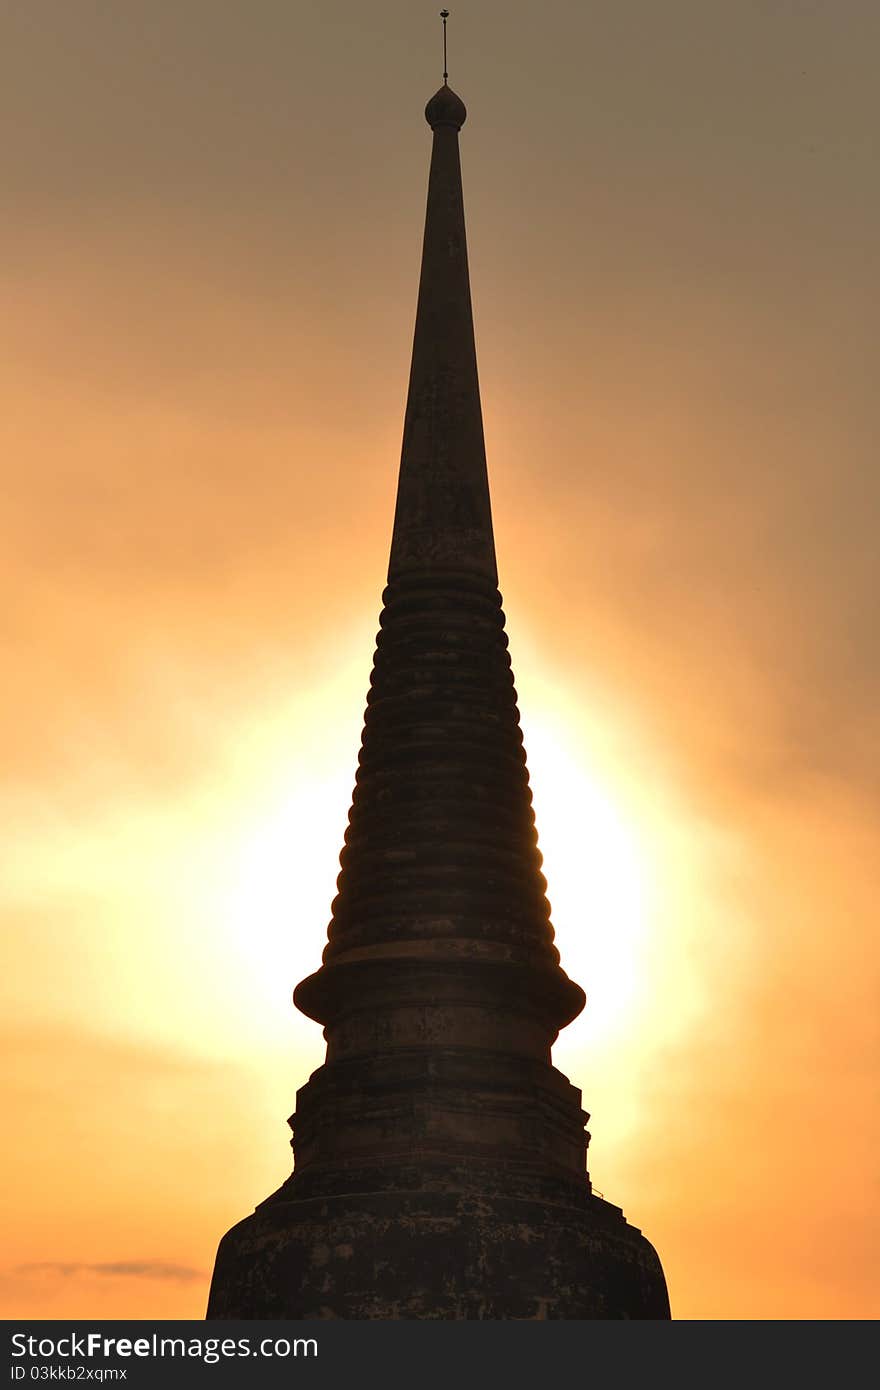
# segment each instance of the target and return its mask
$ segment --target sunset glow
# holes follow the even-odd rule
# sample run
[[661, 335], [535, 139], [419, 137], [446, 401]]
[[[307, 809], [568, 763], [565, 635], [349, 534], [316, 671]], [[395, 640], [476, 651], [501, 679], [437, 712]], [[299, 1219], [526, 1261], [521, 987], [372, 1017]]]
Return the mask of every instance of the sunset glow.
[[[423, 39], [436, 14], [400, 0], [380, 7], [174, 4], [87, 7], [37, 0], [11, 15], [4, 287], [7, 351], [0, 396], [7, 638], [0, 887], [5, 936], [3, 1109], [15, 1121], [0, 1166], [8, 1207], [0, 1287], [5, 1317], [202, 1317], [217, 1236], [287, 1177], [295, 1093], [324, 1058], [321, 1028], [292, 1008], [292, 987], [320, 964], [350, 800], [387, 560], [417, 283], [429, 139], [421, 111], [437, 77]], [[493, 0], [462, 15], [457, 80], [470, 111], [461, 139], [473, 298], [499, 570], [548, 894], [563, 969], [587, 991], [587, 1007], [553, 1049], [591, 1116], [590, 1172], [661, 1250], [676, 1318], [876, 1318], [877, 1142], [880, 669], [877, 640], [875, 297], [880, 208], [873, 171], [879, 7], [768, 6], [511, 4]]]

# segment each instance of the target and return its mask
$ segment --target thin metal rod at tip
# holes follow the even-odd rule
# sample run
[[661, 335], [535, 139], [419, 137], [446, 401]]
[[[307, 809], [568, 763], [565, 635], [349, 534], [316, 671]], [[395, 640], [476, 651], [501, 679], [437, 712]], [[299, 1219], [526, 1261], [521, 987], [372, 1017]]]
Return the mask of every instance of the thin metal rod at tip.
[[442, 10], [440, 13], [443, 25], [443, 67], [444, 65], [443, 77], [444, 85], [448, 85], [447, 56], [447, 32], [446, 27], [449, 14], [449, 10]]

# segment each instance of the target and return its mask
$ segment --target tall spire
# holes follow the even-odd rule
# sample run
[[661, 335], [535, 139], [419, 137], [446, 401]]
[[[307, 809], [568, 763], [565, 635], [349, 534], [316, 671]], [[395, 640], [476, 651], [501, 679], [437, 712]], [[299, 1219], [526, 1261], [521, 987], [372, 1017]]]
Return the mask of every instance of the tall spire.
[[428, 102], [425, 113], [433, 135], [421, 272], [389, 573], [390, 581], [408, 571], [466, 569], [496, 582], [496, 568], [470, 291], [458, 135], [467, 115], [463, 101], [445, 84]]
[[297, 1092], [293, 1129], [294, 1172], [280, 1188], [225, 1236], [218, 1251], [208, 1313], [210, 1318], [667, 1318], [666, 1286], [655, 1252], [619, 1211], [591, 1191], [581, 1094], [551, 1063], [551, 1044], [584, 1005], [584, 993], [563, 971], [553, 941], [497, 578], [471, 310], [458, 146], [466, 108], [446, 83], [426, 105], [433, 143], [421, 276], [391, 552], [354, 790], [322, 965], [294, 991], [296, 1006], [325, 1027], [326, 1060]]
[[[330, 1027], [345, 1011], [354, 976], [359, 1008], [366, 988], [408, 962], [401, 988], [414, 999], [431, 996], [441, 964], [454, 967], [457, 982], [478, 974], [486, 1010], [496, 1009], [496, 994], [543, 999], [547, 1035], [540, 1045], [546, 1053], [555, 1035], [583, 1008], [584, 992], [560, 970], [546, 900], [497, 577], [469, 283], [458, 136], [467, 116], [464, 102], [447, 84], [428, 101], [425, 112], [433, 137], [419, 292], [389, 568], [355, 788], [323, 968], [297, 986], [297, 1007]], [[437, 1035], [437, 1043], [457, 1045], [455, 1017], [448, 1014], [448, 1036]], [[583, 1134], [575, 1142], [576, 1161], [583, 1168]]]

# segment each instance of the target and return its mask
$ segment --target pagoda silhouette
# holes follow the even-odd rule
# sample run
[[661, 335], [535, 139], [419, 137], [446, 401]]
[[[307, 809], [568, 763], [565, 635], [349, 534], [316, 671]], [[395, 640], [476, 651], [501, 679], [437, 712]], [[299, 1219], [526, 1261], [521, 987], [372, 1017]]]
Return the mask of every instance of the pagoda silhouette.
[[668, 1319], [665, 1278], [653, 1246], [590, 1186], [582, 1094], [551, 1063], [551, 1044], [584, 1007], [585, 995], [560, 967], [545, 889], [496, 568], [469, 283], [458, 137], [467, 114], [464, 104], [445, 82], [424, 111], [433, 137], [419, 294], [391, 550], [356, 779], [323, 963], [293, 993], [298, 1009], [325, 1027], [326, 1061], [297, 1092], [293, 1129], [294, 1171], [283, 1185], [221, 1239], [206, 1314], [211, 1319]]

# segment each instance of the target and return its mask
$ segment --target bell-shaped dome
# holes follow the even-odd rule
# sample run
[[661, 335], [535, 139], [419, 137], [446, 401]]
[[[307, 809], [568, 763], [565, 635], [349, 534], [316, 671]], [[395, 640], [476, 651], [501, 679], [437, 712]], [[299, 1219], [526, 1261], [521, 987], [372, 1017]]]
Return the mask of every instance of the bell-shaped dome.
[[450, 126], [457, 130], [461, 129], [466, 119], [467, 113], [464, 101], [445, 83], [431, 98], [425, 107], [425, 118], [434, 130], [442, 126]]

